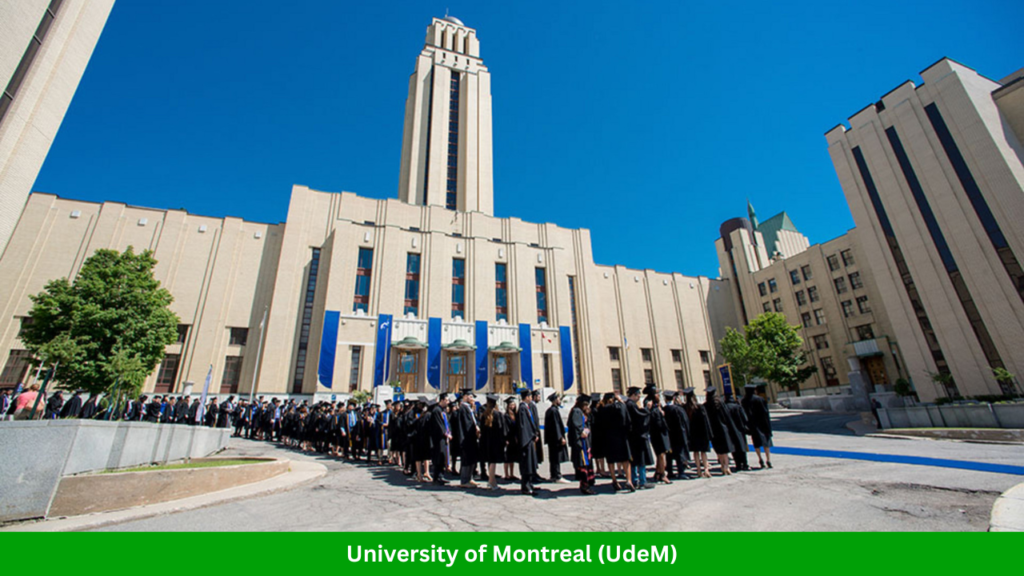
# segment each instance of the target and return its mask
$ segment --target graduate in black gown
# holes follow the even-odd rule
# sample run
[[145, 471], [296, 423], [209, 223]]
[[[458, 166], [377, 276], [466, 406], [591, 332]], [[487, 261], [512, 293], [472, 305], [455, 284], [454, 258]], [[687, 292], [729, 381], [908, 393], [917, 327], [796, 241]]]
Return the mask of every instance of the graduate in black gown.
[[187, 423], [188, 418], [189, 406], [191, 398], [188, 396], [183, 397], [179, 397], [175, 407], [174, 422], [180, 424]]
[[576, 479], [579, 483], [579, 490], [586, 495], [596, 494], [592, 489], [595, 483], [595, 477], [591, 447], [592, 428], [588, 418], [591, 414], [591, 398], [585, 394], [580, 394], [577, 398], [574, 406], [570, 413], [567, 439], [575, 472]]
[[429, 431], [433, 452], [433, 467], [432, 471], [434, 484], [443, 485], [448, 483], [443, 474], [450, 469], [451, 463], [450, 443], [452, 438], [451, 424], [446, 410], [449, 402], [447, 393], [441, 393], [436, 402], [432, 404], [430, 414], [430, 426]]
[[596, 476], [603, 477], [609, 477], [605, 464], [605, 447], [601, 430], [601, 423], [598, 415], [603, 404], [599, 396], [595, 395], [591, 397], [588, 418], [588, 423], [591, 430], [589, 437], [591, 441], [589, 445], [591, 450], [592, 464]]
[[497, 405], [499, 398], [496, 394], [487, 394], [486, 403], [480, 418], [481, 433], [480, 442], [480, 453], [481, 461], [486, 463], [488, 483], [485, 488], [493, 490], [498, 488], [496, 473], [498, 464], [505, 462], [508, 433], [507, 421]]
[[80, 414], [79, 412], [79, 417], [83, 419], [93, 419], [99, 412], [99, 407], [98, 405], [99, 395], [90, 395], [83, 405]]
[[516, 398], [511, 396], [505, 399], [505, 411], [502, 415], [505, 422], [506, 433], [508, 438], [506, 450], [506, 455], [503, 479], [508, 480], [516, 481], [520, 479], [515, 475], [515, 466], [520, 460], [521, 447], [518, 441], [518, 408], [516, 402]]
[[[538, 408], [541, 398], [541, 394], [540, 390], [533, 390], [531, 394], [529, 406], [531, 407], [533, 418], [539, 429], [543, 421]], [[535, 485], [547, 481], [539, 475], [540, 465], [544, 463], [543, 437], [538, 436], [536, 443], [536, 449], [538, 466], [533, 479]]]
[[65, 402], [61, 391], [56, 391], [47, 401], [45, 406], [44, 419], [57, 419], [60, 415], [62, 409]]
[[[685, 410], [682, 405], [682, 395], [674, 391], [667, 391], [663, 393], [667, 403], [663, 408], [671, 449], [667, 457], [666, 468], [666, 474], [670, 479], [675, 478], [685, 477], [686, 464], [689, 460], [690, 445], [689, 436], [689, 419]], [[678, 470], [678, 475], [673, 474], [674, 465]]]
[[60, 412], [60, 418], [78, 418], [83, 404], [81, 397], [81, 391], [75, 391], [72, 397], [66, 401]]
[[746, 437], [748, 426], [746, 414], [742, 406], [737, 402], [732, 394], [728, 392], [725, 396], [724, 406], [725, 412], [728, 417], [728, 426], [730, 438], [733, 444], [734, 449], [732, 456], [735, 462], [737, 471], [745, 471], [750, 469], [747, 460], [747, 442]]
[[234, 411], [234, 395], [228, 397], [226, 401], [220, 404], [217, 417], [216, 424], [216, 428], [228, 428], [230, 424], [230, 420], [231, 416]]
[[656, 461], [656, 468], [654, 480], [666, 484], [671, 484], [666, 473], [666, 465], [667, 459], [672, 451], [672, 446], [668, 431], [667, 421], [657, 392], [648, 396], [651, 423], [650, 432], [651, 446], [654, 452]]
[[433, 480], [430, 475], [427, 462], [431, 460], [433, 452], [433, 446], [429, 430], [430, 414], [425, 397], [421, 397], [417, 404], [415, 420], [412, 425], [413, 433], [411, 440], [414, 446], [413, 451], [417, 472], [417, 480], [424, 482], [429, 482]]
[[772, 445], [772, 430], [768, 403], [760, 394], [765, 392], [765, 384], [752, 385], [748, 384], [745, 388], [745, 396], [742, 402], [742, 406], [746, 412], [748, 420], [748, 431], [751, 437], [752, 443], [758, 456], [760, 467], [765, 468], [765, 462], [760, 451], [764, 450], [768, 468], [772, 467], [771, 462], [770, 449]]
[[472, 389], [464, 389], [457, 409], [455, 413], [455, 426], [458, 431], [460, 462], [460, 488], [477, 488], [478, 486], [473, 480], [473, 475], [480, 456], [480, 439], [481, 431], [475, 415], [475, 395]]
[[534, 482], [538, 467], [537, 449], [540, 438], [540, 431], [535, 413], [535, 409], [531, 401], [532, 394], [527, 389], [521, 393], [521, 401], [516, 415], [517, 425], [517, 435], [516, 440], [521, 450], [519, 462], [520, 467], [521, 493], [534, 496], [538, 495]]
[[708, 458], [708, 452], [711, 440], [711, 430], [707, 413], [704, 406], [697, 402], [694, 387], [684, 389], [685, 399], [684, 408], [690, 421], [690, 447], [694, 456], [698, 477], [711, 478]]
[[650, 441], [650, 413], [648, 409], [640, 406], [641, 392], [640, 387], [630, 387], [627, 391], [627, 397], [626, 405], [629, 417], [628, 439], [631, 457], [631, 476], [633, 484], [637, 489], [648, 489], [646, 474], [647, 468], [655, 463]]
[[548, 450], [550, 481], [557, 483], [569, 483], [561, 475], [561, 463], [568, 461], [566, 430], [560, 411], [561, 399], [557, 393], [553, 393], [547, 398], [551, 404], [545, 413], [544, 426], [544, 442], [547, 446]]
[[712, 448], [716, 454], [722, 475], [731, 475], [730, 455], [735, 449], [729, 431], [730, 420], [728, 415], [725, 411], [724, 405], [715, 388], [710, 387], [705, 390], [706, 395], [704, 405], [711, 434], [711, 440]]
[[617, 473], [621, 472], [626, 483], [626, 488], [631, 492], [635, 492], [635, 487], [633, 483], [630, 463], [632, 459], [629, 439], [630, 425], [630, 418], [626, 406], [618, 395], [611, 393], [606, 393], [604, 397], [605, 404], [598, 415], [602, 428], [603, 439], [605, 444], [606, 458], [612, 478], [613, 489], [617, 491], [621, 489]]

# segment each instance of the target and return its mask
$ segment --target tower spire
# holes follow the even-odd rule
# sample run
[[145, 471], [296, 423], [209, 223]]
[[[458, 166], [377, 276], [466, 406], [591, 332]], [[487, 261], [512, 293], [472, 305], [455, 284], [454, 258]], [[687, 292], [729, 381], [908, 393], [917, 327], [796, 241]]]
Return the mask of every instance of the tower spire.
[[755, 211], [748, 197], [747, 202], [747, 207], [748, 217], [755, 231], [757, 230], [759, 224], [756, 215]]

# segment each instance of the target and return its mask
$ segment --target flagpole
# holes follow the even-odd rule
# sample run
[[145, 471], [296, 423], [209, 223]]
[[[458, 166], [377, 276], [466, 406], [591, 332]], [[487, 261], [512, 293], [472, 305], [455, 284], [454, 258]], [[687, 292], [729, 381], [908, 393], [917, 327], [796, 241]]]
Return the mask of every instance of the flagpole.
[[252, 404], [257, 384], [257, 377], [263, 343], [264, 329], [268, 311], [268, 307], [265, 307], [263, 318], [260, 325], [260, 333], [256, 361], [254, 365], [253, 379], [250, 389], [249, 404]]

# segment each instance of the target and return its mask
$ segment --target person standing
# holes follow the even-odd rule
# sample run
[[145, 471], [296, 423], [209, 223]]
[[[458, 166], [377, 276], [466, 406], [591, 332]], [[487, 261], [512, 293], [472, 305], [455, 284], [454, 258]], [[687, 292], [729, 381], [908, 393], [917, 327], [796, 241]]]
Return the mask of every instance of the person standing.
[[736, 450], [729, 433], [729, 420], [722, 401], [718, 396], [716, 388], [710, 387], [706, 389], [704, 406], [711, 432], [711, 441], [712, 447], [718, 458], [721, 475], [731, 475], [730, 454]]
[[579, 490], [586, 495], [596, 494], [592, 489], [595, 483], [595, 476], [590, 446], [591, 428], [587, 418], [591, 413], [591, 398], [585, 394], [580, 394], [577, 398], [569, 417], [568, 444], [570, 448], [576, 478], [579, 483]]
[[435, 403], [431, 406], [430, 419], [430, 435], [433, 451], [433, 482], [437, 485], [445, 485], [449, 483], [444, 477], [444, 472], [450, 469], [451, 461], [450, 443], [452, 438], [452, 431], [447, 412], [448, 401], [448, 394], [442, 392]]
[[665, 484], [671, 484], [666, 473], [666, 463], [673, 449], [669, 435], [666, 417], [660, 403], [660, 398], [656, 392], [647, 396], [650, 403], [650, 441], [656, 458], [656, 469], [654, 479]]
[[[667, 403], [664, 408], [665, 420], [668, 432], [671, 450], [667, 457], [666, 468], [666, 473], [669, 478], [686, 478], [685, 472], [690, 450], [689, 431], [690, 425], [688, 416], [681, 403], [682, 396], [674, 391], [667, 391], [663, 393]], [[673, 476], [673, 464], [678, 468], [678, 474]]]
[[520, 464], [521, 492], [536, 497], [538, 493], [534, 485], [534, 481], [537, 475], [538, 464], [537, 450], [540, 437], [536, 414], [536, 408], [532, 404], [531, 399], [532, 395], [529, 390], [523, 390], [517, 415], [518, 433], [517, 441], [521, 450], [519, 464]]
[[596, 476], [601, 477], [609, 477], [605, 465], [605, 444], [603, 440], [602, 427], [598, 414], [601, 408], [604, 404], [599, 396], [595, 395], [591, 397], [591, 403], [587, 414], [588, 418], [588, 424], [591, 430], [588, 443], [591, 450], [592, 464]]
[[745, 385], [745, 396], [742, 404], [748, 418], [748, 429], [751, 439], [759, 460], [760, 468], [765, 468], [766, 464], [761, 452], [763, 448], [768, 468], [772, 468], [770, 450], [772, 443], [772, 428], [770, 418], [770, 413], [767, 401], [761, 396], [765, 391], [765, 384]]
[[618, 472], [621, 472], [627, 488], [630, 492], [635, 492], [635, 487], [632, 481], [632, 474], [630, 462], [632, 459], [629, 439], [630, 425], [630, 416], [625, 405], [617, 394], [608, 392], [603, 399], [605, 404], [598, 416], [601, 423], [606, 449], [606, 458], [611, 475], [613, 490], [618, 491], [623, 489], [619, 483]]
[[548, 449], [549, 469], [551, 482], [565, 484], [570, 483], [561, 476], [561, 463], [568, 461], [566, 431], [560, 410], [562, 400], [556, 392], [547, 397], [551, 405], [546, 412], [544, 422], [544, 441]]
[[57, 419], [59, 416], [64, 404], [63, 396], [61, 391], [57, 391], [47, 400], [45, 408], [44, 419]]
[[506, 448], [506, 455], [503, 479], [515, 481], [520, 479], [515, 476], [515, 465], [519, 462], [521, 450], [518, 438], [519, 433], [517, 420], [518, 410], [515, 397], [511, 396], [505, 399], [506, 408], [505, 412], [502, 416], [505, 422], [506, 433], [507, 437]]
[[[533, 484], [539, 484], [547, 481], [539, 475], [540, 465], [543, 464], [545, 457], [543, 447], [543, 438], [538, 435], [536, 442], [536, 450], [538, 466], [533, 479]], [[539, 410], [538, 406], [541, 401], [541, 390], [533, 390], [530, 397], [529, 405], [531, 408], [534, 421], [538, 427], [538, 432], [542, 420], [539, 415]]]
[[464, 389], [461, 397], [456, 417], [456, 426], [459, 432], [457, 436], [460, 442], [459, 450], [460, 458], [460, 488], [477, 488], [478, 484], [473, 481], [473, 474], [480, 457], [480, 439], [481, 431], [474, 412], [475, 404], [475, 395], [472, 389]]
[[232, 395], [227, 398], [224, 402], [220, 404], [217, 416], [216, 425], [217, 428], [228, 428], [230, 424], [230, 420], [235, 408], [234, 405], [234, 396]]
[[144, 419], [146, 422], [155, 423], [159, 423], [163, 407], [163, 400], [161, 396], [154, 396], [152, 400], [145, 405], [144, 412], [145, 412]]
[[630, 421], [628, 436], [631, 458], [632, 483], [636, 489], [648, 489], [646, 474], [647, 467], [655, 463], [651, 448], [650, 435], [650, 411], [645, 407], [641, 407], [638, 403], [641, 397], [641, 389], [637, 387], [632, 387], [627, 390], [627, 398], [626, 405]]
[[505, 462], [507, 438], [508, 434], [506, 419], [497, 407], [499, 396], [495, 394], [488, 394], [486, 398], [486, 404], [480, 419], [481, 428], [480, 447], [481, 461], [487, 465], [487, 489], [493, 490], [498, 488], [496, 474], [497, 464]]
[[708, 457], [708, 451], [711, 441], [711, 430], [706, 410], [704, 406], [697, 402], [694, 387], [683, 390], [686, 399], [684, 408], [690, 422], [690, 443], [696, 465], [698, 477], [711, 478]]
[[66, 401], [60, 412], [60, 418], [64, 419], [67, 418], [78, 418], [81, 411], [82, 406], [81, 391], [75, 391], [72, 397]]
[[728, 426], [730, 438], [733, 444], [734, 449], [732, 455], [735, 462], [737, 471], [745, 471], [750, 470], [747, 460], [747, 442], [746, 437], [748, 430], [748, 424], [745, 411], [741, 405], [737, 403], [734, 397], [731, 393], [726, 393], [724, 405], [725, 412], [728, 417]]
[[79, 418], [84, 419], [93, 419], [99, 411], [98, 403], [99, 395], [90, 394], [90, 397], [85, 402], [79, 414]]

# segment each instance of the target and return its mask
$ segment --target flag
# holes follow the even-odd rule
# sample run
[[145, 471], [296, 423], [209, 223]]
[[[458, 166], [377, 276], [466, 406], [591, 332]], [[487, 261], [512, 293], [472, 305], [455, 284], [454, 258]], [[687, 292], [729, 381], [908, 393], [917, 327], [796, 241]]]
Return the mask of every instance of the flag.
[[627, 340], [624, 336], [625, 349], [627, 350], [629, 349], [628, 338]]
[[199, 409], [197, 410], [196, 423], [198, 424], [202, 424], [204, 416], [208, 393], [212, 378], [212, 372], [213, 366], [211, 363], [205, 382], [201, 398]]

